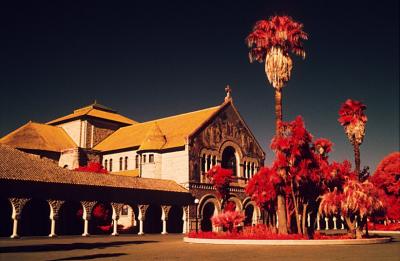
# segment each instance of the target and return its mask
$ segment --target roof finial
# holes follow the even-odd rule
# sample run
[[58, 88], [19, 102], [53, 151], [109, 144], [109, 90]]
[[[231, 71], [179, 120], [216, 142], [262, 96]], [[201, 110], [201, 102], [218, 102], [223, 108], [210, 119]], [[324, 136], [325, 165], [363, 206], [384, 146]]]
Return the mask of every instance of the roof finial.
[[226, 96], [224, 100], [226, 102], [232, 100], [231, 91], [232, 93], [232, 91], [229, 85], [228, 84], [225, 88]]

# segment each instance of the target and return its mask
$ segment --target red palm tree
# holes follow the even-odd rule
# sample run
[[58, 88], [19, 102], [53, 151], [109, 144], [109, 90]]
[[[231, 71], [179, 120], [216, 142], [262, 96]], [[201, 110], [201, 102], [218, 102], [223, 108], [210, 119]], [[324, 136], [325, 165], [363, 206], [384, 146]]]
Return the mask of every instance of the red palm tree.
[[[307, 35], [303, 30], [303, 25], [295, 21], [290, 16], [275, 16], [267, 20], [261, 20], [256, 23], [252, 31], [246, 39], [247, 44], [250, 49], [249, 54], [250, 62], [256, 61], [260, 62], [265, 62], [265, 70], [268, 80], [275, 90], [275, 107], [276, 129], [276, 135], [280, 136], [280, 124], [282, 121], [282, 87], [289, 81], [293, 64], [289, 52], [295, 55], [305, 58], [305, 53], [302, 41], [308, 39]], [[279, 233], [287, 234], [285, 200], [284, 195], [278, 195], [277, 199], [279, 224], [278, 227]]]
[[354, 100], [349, 99], [344, 103], [343, 103], [339, 111], [339, 116], [340, 116], [338, 120], [342, 126], [343, 126], [349, 140], [353, 146], [354, 150], [355, 160], [355, 168], [358, 176], [360, 172], [360, 151], [359, 147], [363, 141], [365, 134], [365, 127], [367, 120], [367, 118], [364, 112], [366, 110], [366, 106], [362, 103]]

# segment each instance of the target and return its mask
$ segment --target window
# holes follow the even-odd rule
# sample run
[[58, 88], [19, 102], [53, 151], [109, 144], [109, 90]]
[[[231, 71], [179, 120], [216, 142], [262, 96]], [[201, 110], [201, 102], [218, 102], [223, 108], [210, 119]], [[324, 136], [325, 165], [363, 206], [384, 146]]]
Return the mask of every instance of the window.
[[110, 159], [109, 162], [109, 170], [111, 173], [112, 169], [112, 159]]
[[146, 163], [146, 155], [143, 155], [143, 163]]
[[154, 154], [149, 154], [149, 163], [154, 163]]
[[216, 166], [217, 162], [217, 160], [216, 156], [213, 156], [212, 161], [212, 166]]
[[201, 170], [204, 174], [206, 167], [206, 160], [205, 155], [204, 153], [201, 159]]
[[108, 166], [108, 162], [107, 158], [104, 162], [104, 167], [106, 170]]
[[135, 160], [135, 168], [138, 169], [139, 167], [139, 155], [136, 155]]
[[126, 155], [125, 159], [124, 170], [127, 170], [128, 168], [128, 158]]
[[121, 215], [126, 216], [128, 215], [129, 210], [129, 206], [128, 205], [124, 205], [122, 208]]
[[122, 163], [123, 159], [121, 156], [119, 159], [119, 171], [122, 171]]

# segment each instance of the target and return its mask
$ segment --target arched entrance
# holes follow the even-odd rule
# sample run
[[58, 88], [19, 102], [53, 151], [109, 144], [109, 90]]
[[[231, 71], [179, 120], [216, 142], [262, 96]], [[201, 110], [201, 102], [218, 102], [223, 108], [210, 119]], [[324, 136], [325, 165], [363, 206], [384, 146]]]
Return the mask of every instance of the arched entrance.
[[26, 203], [22, 210], [21, 217], [21, 229], [20, 236], [48, 236], [50, 233], [50, 207], [48, 202], [44, 200], [32, 199]]
[[102, 203], [97, 203], [93, 208], [90, 223], [89, 221], [90, 227], [90, 233], [93, 234], [110, 234], [112, 231], [112, 208], [110, 204]]
[[57, 229], [56, 234], [61, 235], [82, 235], [83, 231], [84, 222], [82, 218], [83, 212], [83, 208], [81, 202], [71, 201], [67, 201], [60, 207], [59, 214], [58, 223], [56, 227]]
[[147, 234], [156, 233], [161, 233], [162, 231], [161, 208], [159, 205], [150, 205], [147, 210], [146, 212], [144, 226], [144, 233], [149, 233]]
[[183, 225], [183, 219], [182, 221], [183, 214], [183, 210], [181, 206], [172, 206], [170, 210], [168, 215], [167, 228], [167, 232], [170, 233], [182, 233]]
[[215, 211], [215, 207], [213, 203], [211, 202], [207, 202], [204, 206], [203, 208], [201, 224], [201, 230], [204, 231], [212, 231], [212, 223], [211, 219], [213, 216]]
[[122, 207], [118, 222], [118, 227], [119, 233], [121, 233], [128, 234], [133, 233], [137, 234], [137, 223], [136, 221], [138, 213], [137, 207], [133, 208], [133, 207], [127, 204]]
[[252, 204], [248, 204], [245, 209], [245, 216], [244, 225], [247, 226], [251, 226], [253, 222], [254, 210], [254, 206]]
[[0, 201], [0, 236], [3, 237], [9, 237], [12, 233], [12, 222], [13, 224], [12, 217], [12, 207], [11, 202], [7, 199], [1, 198]]
[[236, 159], [235, 150], [233, 147], [229, 146], [227, 146], [224, 150], [222, 154], [222, 160], [221, 164], [222, 168], [228, 169], [232, 169], [233, 173], [233, 176], [238, 176], [237, 173], [237, 168]]

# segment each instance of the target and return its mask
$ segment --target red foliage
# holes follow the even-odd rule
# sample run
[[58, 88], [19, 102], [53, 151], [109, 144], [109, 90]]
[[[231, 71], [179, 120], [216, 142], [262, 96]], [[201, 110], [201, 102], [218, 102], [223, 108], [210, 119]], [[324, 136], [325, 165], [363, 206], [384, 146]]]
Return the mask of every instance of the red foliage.
[[400, 231], [400, 223], [390, 223], [386, 225], [384, 224], [375, 224], [371, 222], [369, 222], [368, 227], [371, 230], [388, 231]]
[[109, 210], [102, 204], [97, 204], [94, 208], [92, 214], [93, 217], [101, 220], [105, 220], [109, 219], [110, 215]]
[[108, 173], [106, 169], [104, 168], [103, 167], [100, 163], [96, 162], [89, 162], [87, 166], [81, 166], [75, 169], [75, 171], [81, 171], [88, 172], [101, 173], [105, 174]]
[[231, 181], [232, 183], [233, 177], [233, 173], [231, 169], [225, 169], [220, 166], [221, 165], [216, 165], [208, 171], [206, 175], [208, 179], [210, 179], [213, 185], [217, 191], [219, 195], [220, 196], [225, 199], [228, 198], [229, 194], [229, 185]]
[[350, 124], [355, 124], [359, 121], [366, 123], [367, 121], [367, 117], [364, 113], [365, 109], [366, 109], [366, 105], [358, 101], [348, 99], [342, 105], [339, 111], [339, 116], [340, 116], [338, 120], [342, 126], [346, 126]]
[[251, 62], [253, 61], [264, 62], [267, 52], [273, 47], [279, 47], [283, 49], [284, 53], [292, 52], [293, 53], [304, 58], [305, 54], [302, 41], [308, 39], [307, 35], [303, 30], [303, 24], [297, 22], [288, 16], [274, 16], [267, 20], [261, 20], [256, 23], [251, 32], [246, 39], [247, 44], [250, 49], [249, 56]]
[[235, 211], [235, 204], [229, 204], [233, 202], [229, 202], [222, 213], [211, 218], [212, 223], [217, 227], [221, 227], [228, 230], [230, 232], [236, 231], [237, 227], [242, 223], [245, 218], [245, 216], [243, 212], [239, 211]]
[[384, 203], [386, 210], [386, 214], [387, 218], [396, 220], [400, 220], [400, 152], [393, 152], [385, 157], [379, 164], [374, 174], [371, 178], [371, 182], [381, 190], [380, 195]]

